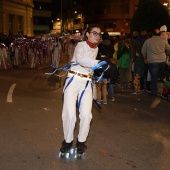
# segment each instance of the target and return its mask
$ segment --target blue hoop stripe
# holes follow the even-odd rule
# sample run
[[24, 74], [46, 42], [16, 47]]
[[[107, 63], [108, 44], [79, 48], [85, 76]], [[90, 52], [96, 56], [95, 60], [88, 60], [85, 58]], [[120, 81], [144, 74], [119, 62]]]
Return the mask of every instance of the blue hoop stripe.
[[89, 72], [91, 72], [99, 68], [105, 64], [107, 64], [107, 62], [105, 61], [103, 61], [99, 63], [98, 64], [90, 69], [89, 68]]

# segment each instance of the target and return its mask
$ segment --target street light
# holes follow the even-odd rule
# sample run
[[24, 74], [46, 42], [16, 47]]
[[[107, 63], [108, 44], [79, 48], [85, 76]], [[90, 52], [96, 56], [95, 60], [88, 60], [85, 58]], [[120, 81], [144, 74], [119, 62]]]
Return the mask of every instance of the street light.
[[168, 6], [168, 3], [163, 3], [164, 6]]

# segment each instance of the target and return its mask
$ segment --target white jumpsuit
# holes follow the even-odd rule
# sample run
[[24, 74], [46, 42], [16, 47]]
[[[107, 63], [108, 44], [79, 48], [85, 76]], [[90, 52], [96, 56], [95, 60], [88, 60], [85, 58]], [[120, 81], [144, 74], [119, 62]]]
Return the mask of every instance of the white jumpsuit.
[[[92, 117], [91, 108], [92, 110], [92, 100], [93, 100], [91, 79], [89, 78], [80, 77], [80, 76], [70, 73], [68, 73], [68, 77], [67, 77], [63, 91], [63, 95], [64, 99], [62, 116], [63, 124], [64, 138], [67, 143], [70, 143], [74, 138], [73, 134], [75, 126], [76, 120], [76, 102], [78, 98], [78, 103], [81, 99], [79, 110], [79, 115], [80, 121], [78, 139], [79, 142], [85, 142], [89, 132], [90, 124]], [[97, 52], [98, 52], [98, 48], [90, 48], [90, 46], [85, 41], [78, 43], [75, 49], [72, 61], [80, 63], [78, 64], [80, 65], [73, 66], [71, 67], [71, 71], [72, 71], [86, 75], [90, 75], [89, 74], [88, 70], [98, 64], [99, 60], [96, 60]], [[82, 93], [83, 89], [84, 90], [85, 90], [83, 96]], [[75, 77], [71, 80], [73, 81], [69, 80], [74, 76]], [[67, 83], [70, 82], [69, 84]]]
[[14, 62], [14, 66], [18, 66], [19, 62], [19, 47], [16, 47], [15, 50]]

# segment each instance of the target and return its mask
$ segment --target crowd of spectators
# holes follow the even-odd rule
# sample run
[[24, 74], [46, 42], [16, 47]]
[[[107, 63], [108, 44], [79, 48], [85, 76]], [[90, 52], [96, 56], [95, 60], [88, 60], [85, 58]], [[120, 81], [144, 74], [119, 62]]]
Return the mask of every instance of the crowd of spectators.
[[[100, 60], [105, 61], [111, 66], [104, 74], [103, 79], [96, 83], [97, 89], [97, 101], [99, 105], [103, 99], [103, 104], [107, 104], [107, 98], [111, 100], [111, 101], [115, 101], [114, 86], [118, 84], [119, 88], [132, 88], [132, 95], [139, 95], [145, 90], [150, 94], [154, 96], [159, 93], [163, 94], [165, 91], [158, 92], [157, 89], [158, 82], [166, 83], [170, 81], [170, 63], [169, 61], [170, 47], [168, 43], [169, 35], [166, 26], [162, 26], [161, 29], [157, 28], [151, 32], [148, 33], [146, 29], [142, 28], [139, 32], [135, 30], [132, 35], [128, 34], [126, 36], [122, 37], [118, 35], [114, 37], [110, 37], [108, 33], [104, 32], [101, 38], [101, 41], [98, 46], [99, 50], [97, 58]], [[35, 39], [22, 38], [12, 39], [9, 35], [8, 37], [0, 33], [0, 40], [1, 44], [0, 57], [0, 69], [17, 69], [21, 65], [28, 63], [31, 70], [40, 65], [45, 64], [51, 65], [52, 62], [55, 67], [59, 67], [62, 52], [65, 53], [68, 58], [69, 63], [72, 59], [77, 42], [81, 41], [80, 36], [79, 38], [71, 36], [63, 36], [62, 38], [56, 37], [35, 38]], [[1, 50], [6, 48], [6, 54], [3, 59]], [[101, 74], [101, 72], [95, 72], [95, 76]]]

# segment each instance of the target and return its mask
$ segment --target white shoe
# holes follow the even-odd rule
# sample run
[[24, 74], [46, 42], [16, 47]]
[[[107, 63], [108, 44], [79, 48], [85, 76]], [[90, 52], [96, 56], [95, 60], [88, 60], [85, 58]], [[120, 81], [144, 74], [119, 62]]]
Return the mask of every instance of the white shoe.
[[107, 101], [104, 101], [103, 104], [107, 104]]
[[109, 100], [114, 101], [115, 101], [115, 98], [112, 98]]
[[101, 102], [99, 101], [95, 101], [100, 105], [101, 105]]

